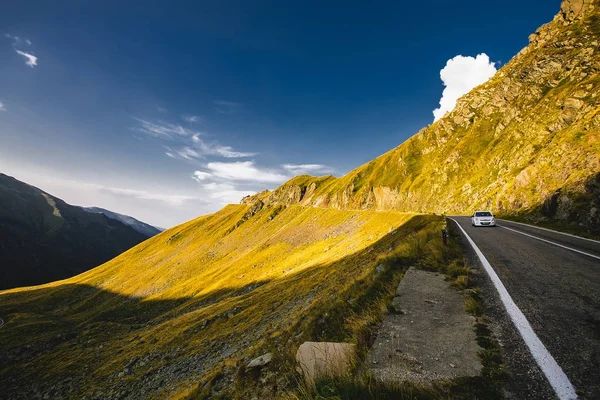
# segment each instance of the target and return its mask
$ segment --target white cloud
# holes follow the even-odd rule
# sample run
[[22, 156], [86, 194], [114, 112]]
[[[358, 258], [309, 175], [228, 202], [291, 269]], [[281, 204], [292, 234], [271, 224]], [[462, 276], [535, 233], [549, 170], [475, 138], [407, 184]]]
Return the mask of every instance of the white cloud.
[[440, 72], [440, 77], [445, 87], [439, 103], [441, 106], [433, 111], [435, 121], [439, 120], [448, 112], [452, 111], [456, 105], [456, 101], [463, 95], [467, 93], [475, 87], [485, 82], [496, 73], [494, 62], [490, 62], [489, 58], [484, 52], [475, 57], [458, 55], [447, 61], [446, 65]]
[[195, 132], [189, 129], [185, 128], [180, 125], [176, 124], [171, 124], [163, 122], [156, 123], [146, 120], [138, 118], [133, 118], [140, 123], [140, 126], [133, 129], [138, 131], [154, 137], [166, 139], [171, 139], [175, 137], [186, 136], [193, 135]]
[[35, 66], [37, 66], [37, 61], [38, 59], [35, 55], [28, 53], [15, 49], [16, 52], [20, 55], [26, 58], [26, 65], [30, 66], [32, 68]]
[[[251, 182], [280, 183], [290, 178], [283, 174], [273, 171], [256, 167], [254, 161], [246, 161], [244, 162], [234, 162], [230, 163], [218, 162], [211, 162], [207, 164], [208, 173], [211, 177], [234, 181]], [[199, 173], [204, 171], [195, 171]]]
[[195, 150], [189, 147], [185, 147], [179, 150], [174, 150], [177, 155], [182, 158], [188, 160], [189, 160], [201, 157], [200, 156]]
[[180, 149], [168, 149], [170, 154], [166, 154], [171, 157], [176, 158], [175, 154], [181, 158], [189, 160], [194, 159], [203, 158], [206, 156], [220, 156], [226, 158], [238, 158], [251, 157], [257, 155], [257, 153], [251, 152], [243, 152], [235, 151], [232, 147], [221, 145], [217, 143], [208, 143], [199, 138], [197, 134], [192, 137], [192, 144], [189, 146], [185, 146]]
[[196, 123], [201, 121], [201, 117], [199, 116], [194, 115], [191, 115], [187, 116], [182, 116], [183, 119], [187, 122], [192, 123]]
[[167, 109], [158, 105], [156, 107], [157, 111], [161, 112], [162, 113], [167, 113], [168, 111]]
[[[203, 133], [190, 129], [186, 128], [178, 124], [173, 124], [161, 121], [154, 122], [138, 118], [133, 118], [141, 124], [133, 129], [156, 138], [171, 140], [179, 139], [179, 143], [183, 137], [183, 147], [176, 149], [168, 147], [165, 154], [172, 158], [180, 158], [188, 160], [200, 158], [207, 156], [220, 156], [226, 158], [238, 158], [251, 157], [258, 154], [254, 152], [244, 152], [236, 151], [230, 146], [221, 145], [217, 142], [207, 142], [200, 137]], [[185, 142], [189, 143], [186, 146]]]
[[0, 103], [0, 111], [6, 111], [6, 109], [3, 103], [1, 101]]
[[223, 146], [217, 145], [219, 146], [214, 147], [214, 151], [218, 154], [226, 158], [238, 158], [251, 157], [256, 155], [259, 153], [247, 152], [241, 152], [235, 151], [229, 146]]
[[328, 166], [320, 164], [285, 164], [281, 166], [286, 170], [295, 175], [310, 174], [319, 174], [330, 173], [334, 171]]
[[233, 185], [225, 183], [217, 183], [214, 182], [206, 184], [201, 185], [201, 186], [208, 196], [211, 199], [215, 200], [222, 205], [234, 203], [239, 203], [242, 198], [248, 195], [256, 194], [256, 191], [244, 190], [237, 190]]
[[80, 185], [88, 188], [111, 193], [116, 195], [120, 195], [137, 199], [158, 201], [166, 203], [172, 206], [179, 206], [188, 201], [198, 200], [198, 198], [193, 196], [156, 193], [149, 192], [145, 190], [128, 189], [104, 186], [96, 184], [83, 183]]
[[192, 178], [199, 182], [203, 182], [212, 177], [213, 176], [209, 173], [201, 171], [195, 171], [193, 176]]
[[25, 44], [29, 46], [33, 45], [32, 44], [32, 42], [28, 39], [23, 39], [23, 38], [6, 33], [4, 36], [12, 40], [13, 47], [19, 45]]

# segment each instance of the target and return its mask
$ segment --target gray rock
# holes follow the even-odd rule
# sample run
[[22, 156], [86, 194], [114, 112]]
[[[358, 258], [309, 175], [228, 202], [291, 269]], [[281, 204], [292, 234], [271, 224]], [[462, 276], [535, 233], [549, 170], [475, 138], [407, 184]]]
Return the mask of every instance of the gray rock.
[[267, 353], [263, 355], [254, 359], [247, 365], [247, 368], [251, 369], [252, 368], [258, 368], [262, 367], [266, 365], [272, 361], [273, 355], [272, 353]]

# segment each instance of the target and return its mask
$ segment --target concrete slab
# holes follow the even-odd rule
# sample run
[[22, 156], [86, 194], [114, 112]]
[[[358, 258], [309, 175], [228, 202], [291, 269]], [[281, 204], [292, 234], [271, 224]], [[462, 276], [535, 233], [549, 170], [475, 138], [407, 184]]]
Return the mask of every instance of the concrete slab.
[[438, 380], [480, 375], [481, 364], [477, 354], [480, 349], [477, 343], [474, 328], [475, 319], [464, 311], [464, 296], [445, 281], [443, 275], [410, 268], [400, 283], [393, 303], [396, 313], [386, 316], [374, 344], [367, 357], [368, 367], [376, 379], [388, 383], [394, 383], [408, 381], [419, 384], [425, 384]]

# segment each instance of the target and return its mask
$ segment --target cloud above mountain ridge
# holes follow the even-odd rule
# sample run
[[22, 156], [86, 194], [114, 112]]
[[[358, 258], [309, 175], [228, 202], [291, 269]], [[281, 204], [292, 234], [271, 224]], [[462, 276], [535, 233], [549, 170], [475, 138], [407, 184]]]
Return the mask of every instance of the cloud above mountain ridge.
[[495, 63], [490, 61], [488, 55], [484, 53], [480, 53], [475, 57], [458, 55], [453, 58], [448, 60], [444, 68], [440, 72], [440, 77], [445, 87], [439, 102], [440, 106], [433, 111], [434, 118], [434, 122], [440, 119], [447, 113], [452, 111], [456, 105], [457, 100], [462, 96], [477, 86], [485, 82], [496, 73]]

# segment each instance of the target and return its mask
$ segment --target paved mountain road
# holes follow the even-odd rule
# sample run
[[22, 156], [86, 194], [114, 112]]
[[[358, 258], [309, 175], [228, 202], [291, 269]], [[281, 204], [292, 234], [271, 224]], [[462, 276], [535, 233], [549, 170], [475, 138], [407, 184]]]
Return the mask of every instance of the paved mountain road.
[[[579, 397], [585, 399], [600, 399], [600, 242], [575, 237], [498, 219], [498, 227], [472, 227], [468, 217], [453, 217], [483, 254], [503, 284], [511, 298], [526, 318], [534, 332], [574, 387]], [[546, 396], [532, 389], [533, 393], [521, 393], [524, 398], [542, 398]], [[499, 296], [489, 293], [488, 287], [483, 296]], [[506, 351], [506, 357], [519, 356]]]

